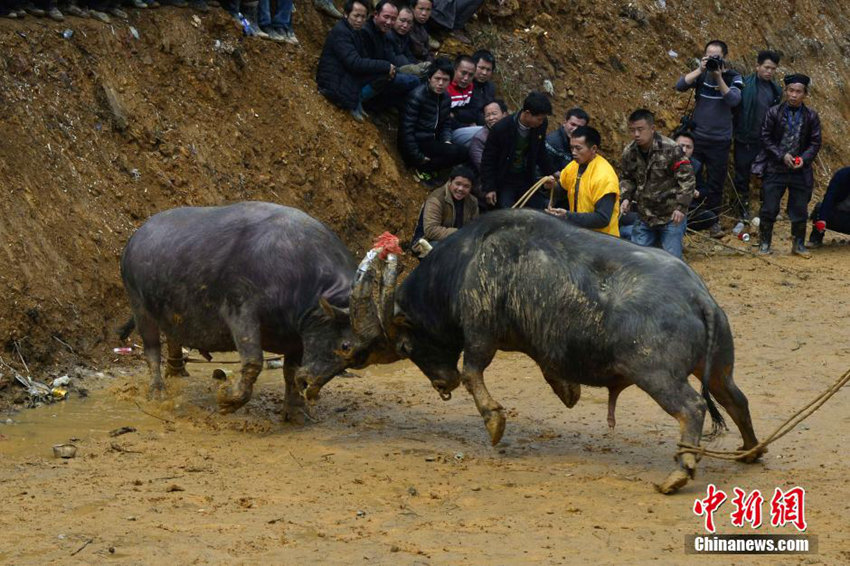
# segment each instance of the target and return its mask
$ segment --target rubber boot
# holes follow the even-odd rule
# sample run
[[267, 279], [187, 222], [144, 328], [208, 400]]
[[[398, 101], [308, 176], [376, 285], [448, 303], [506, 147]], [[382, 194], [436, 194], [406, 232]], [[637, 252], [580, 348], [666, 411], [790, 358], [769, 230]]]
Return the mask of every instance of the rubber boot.
[[792, 224], [792, 254], [797, 255], [806, 259], [811, 259], [811, 254], [805, 245], [805, 240], [806, 222], [797, 222]]
[[760, 238], [759, 251], [760, 254], [771, 254], [771, 244], [773, 228], [773, 222], [769, 222], [762, 220], [759, 227]]
[[825, 223], [820, 223], [818, 219], [813, 219], [814, 221], [812, 225], [811, 232], [809, 237], [808, 246], [809, 249], [816, 249], [822, 247], [823, 243], [825, 227]]

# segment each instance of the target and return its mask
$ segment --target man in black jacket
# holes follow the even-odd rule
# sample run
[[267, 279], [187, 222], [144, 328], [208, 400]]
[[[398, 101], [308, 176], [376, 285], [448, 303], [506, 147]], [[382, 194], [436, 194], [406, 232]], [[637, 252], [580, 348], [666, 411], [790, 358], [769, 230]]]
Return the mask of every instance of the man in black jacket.
[[329, 31], [318, 65], [316, 79], [320, 93], [336, 105], [350, 111], [356, 120], [363, 121], [364, 117], [361, 104], [361, 88], [378, 79], [388, 79], [395, 70], [393, 65], [388, 61], [369, 58], [366, 53], [359, 30], [363, 27], [368, 15], [367, 0], [348, 0], [344, 8], [345, 16]]
[[394, 62], [396, 58], [395, 49], [389, 35], [398, 16], [399, 8], [389, 0], [382, 0], [376, 4], [374, 15], [364, 25], [361, 32], [366, 56], [372, 59], [388, 61], [393, 68], [388, 81], [381, 80], [372, 82], [364, 87], [362, 94], [362, 99], [364, 103], [371, 100], [372, 108], [380, 108], [387, 105], [400, 106], [404, 101], [408, 93], [421, 84], [417, 76], [399, 72]]
[[763, 187], [764, 198], [760, 213], [760, 242], [759, 253], [770, 254], [773, 227], [786, 187], [788, 191], [787, 212], [790, 220], [793, 240], [792, 253], [808, 259], [811, 255], [805, 246], [807, 207], [812, 195], [814, 179], [812, 165], [821, 146], [821, 127], [818, 114], [803, 103], [808, 91], [809, 77], [800, 73], [784, 77], [786, 101], [769, 109], [762, 127], [761, 140], [764, 148], [757, 158], [753, 166], [754, 173], [764, 172]]
[[452, 64], [448, 59], [438, 58], [429, 73], [427, 82], [414, 89], [408, 98], [401, 119], [398, 144], [403, 158], [408, 165], [416, 168], [423, 172], [432, 172], [462, 163], [467, 160], [467, 151], [462, 147], [451, 143], [451, 130], [449, 124], [450, 101], [446, 90], [452, 75]]
[[557, 170], [563, 169], [572, 159], [572, 155], [570, 147], [570, 134], [578, 127], [589, 125], [590, 118], [586, 111], [579, 107], [573, 107], [567, 111], [563, 122], [557, 129], [549, 134], [546, 139], [546, 149], [553, 163]]
[[[493, 126], [486, 142], [481, 162], [482, 191], [489, 205], [497, 204], [501, 208], [509, 208], [536, 182], [538, 169], [544, 175], [549, 176], [544, 186], [550, 191], [557, 186], [557, 180], [551, 175], [556, 171], [545, 149], [545, 141], [547, 125], [547, 115], [551, 115], [552, 109], [551, 103], [543, 93], [533, 92], [526, 97], [520, 112], [503, 119]], [[526, 205], [530, 207], [542, 210], [548, 206], [548, 198], [539, 190]]]

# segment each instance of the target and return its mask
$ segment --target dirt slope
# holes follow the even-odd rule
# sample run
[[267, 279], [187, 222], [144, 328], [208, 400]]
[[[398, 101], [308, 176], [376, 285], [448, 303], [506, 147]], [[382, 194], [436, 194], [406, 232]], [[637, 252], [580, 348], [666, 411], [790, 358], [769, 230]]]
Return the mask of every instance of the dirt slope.
[[[305, 2], [299, 3], [295, 26], [304, 47], [296, 48], [255, 40], [243, 41], [231, 21], [221, 11], [197, 18], [188, 10], [167, 9], [130, 13], [138, 40], [125, 22], [108, 26], [74, 18], [61, 25], [41, 20], [0, 21], [0, 184], [8, 195], [0, 204], [0, 258], [0, 335], [7, 360], [17, 344], [31, 365], [40, 367], [101, 360], [114, 343], [112, 331], [128, 314], [118, 273], [119, 253], [132, 231], [154, 212], [180, 205], [211, 205], [247, 199], [269, 200], [302, 208], [330, 224], [357, 253], [377, 233], [386, 229], [408, 236], [425, 189], [415, 184], [400, 164], [394, 148], [394, 132], [373, 125], [359, 126], [316, 94], [313, 71], [326, 32], [332, 24]], [[603, 133], [607, 154], [614, 157], [625, 139], [624, 116], [639, 104], [658, 111], [664, 126], [675, 123], [686, 99], [672, 91], [673, 82], [708, 36], [724, 37], [730, 44], [734, 63], [751, 67], [755, 51], [766, 44], [786, 52], [781, 71], [806, 71], [815, 77], [812, 102], [823, 115], [826, 145], [818, 170], [821, 181], [846, 153], [850, 40], [850, 6], [840, 2], [750, 0], [732, 5], [705, 1], [604, 3], [530, 0], [522, 3], [510, 0], [499, 6], [491, 2], [470, 29], [478, 46], [491, 48], [499, 57], [498, 81], [501, 91], [515, 106], [528, 90], [551, 80], [557, 112], [577, 103], [586, 107]], [[69, 40], [59, 34], [68, 27], [75, 32]]]

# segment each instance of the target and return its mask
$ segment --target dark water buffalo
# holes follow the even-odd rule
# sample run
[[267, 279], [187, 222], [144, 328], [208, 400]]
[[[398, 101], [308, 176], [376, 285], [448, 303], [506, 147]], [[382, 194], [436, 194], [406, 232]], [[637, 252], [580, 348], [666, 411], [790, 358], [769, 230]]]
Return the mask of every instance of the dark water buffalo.
[[[461, 382], [472, 395], [494, 444], [498, 443], [506, 427], [504, 411], [484, 387], [483, 374], [498, 350], [523, 352], [536, 361], [550, 387], [569, 408], [579, 400], [580, 384], [609, 388], [609, 422], [612, 426], [617, 395], [626, 387], [635, 383], [680, 423], [682, 443], [699, 445], [707, 407], [717, 428], [724, 423], [711, 395], [724, 407], [739, 428], [746, 450], [757, 445], [746, 398], [733, 381], [733, 342], [727, 318], [701, 280], [685, 263], [659, 250], [643, 248], [569, 224], [536, 211], [504, 211], [490, 214], [441, 243], [407, 278], [394, 294], [382, 288], [383, 302], [373, 310], [381, 315], [360, 338], [409, 358], [424, 372], [445, 399]], [[659, 488], [667, 494], [679, 489], [695, 474], [696, 458], [692, 453], [677, 457], [678, 466]], [[368, 277], [359, 277], [351, 297], [369, 297]], [[687, 382], [692, 373], [702, 382], [702, 396]], [[361, 263], [362, 270], [371, 270], [373, 264], [368, 258]], [[457, 370], [460, 352], [464, 352], [462, 372]]]
[[166, 335], [169, 361], [166, 375], [184, 372], [181, 346], [207, 351], [238, 351], [242, 362], [241, 374], [234, 383], [222, 385], [218, 400], [221, 412], [235, 411], [250, 399], [254, 382], [261, 371], [263, 350], [284, 355], [285, 418], [302, 421], [304, 403], [298, 383], [326, 382], [346, 367], [365, 364], [364, 344], [359, 343], [350, 326], [349, 295], [357, 264], [344, 245], [325, 225], [296, 209], [263, 202], [246, 202], [228, 206], [176, 208], [155, 215], [133, 234], [122, 255], [121, 272], [138, 331], [141, 335], [152, 379], [150, 388], [155, 395], [165, 388], [160, 371], [160, 333]]

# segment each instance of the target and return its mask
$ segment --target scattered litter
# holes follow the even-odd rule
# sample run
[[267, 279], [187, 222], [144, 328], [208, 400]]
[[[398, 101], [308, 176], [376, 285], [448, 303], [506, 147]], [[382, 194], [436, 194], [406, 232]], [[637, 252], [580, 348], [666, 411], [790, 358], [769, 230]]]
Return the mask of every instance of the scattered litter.
[[418, 491], [415, 487], [411, 486], [410, 486], [407, 491], [409, 495], [413, 496], [417, 496], [418, 495]]
[[545, 92], [551, 96], [555, 94], [554, 86], [551, 80], [547, 79], [546, 78], [543, 82], [543, 87]]
[[77, 447], [72, 444], [61, 444], [53, 446], [53, 452], [55, 457], [60, 458], [66, 459], [70, 459], [75, 457], [77, 451]]
[[356, 514], [358, 518], [361, 518], [366, 516], [366, 512], [362, 510], [358, 510]]
[[66, 399], [68, 394], [68, 390], [63, 388], [58, 387], [54, 387], [50, 390], [52, 398], [58, 400], [62, 400]]
[[213, 370], [212, 375], [212, 379], [218, 380], [221, 381], [226, 381], [227, 379], [227, 375], [225, 371], [217, 368], [218, 369]]
[[71, 378], [67, 375], [63, 375], [65, 376], [58, 377], [53, 380], [51, 387], [60, 387], [69, 385], [71, 382]]
[[133, 348], [131, 347], [115, 347], [117, 348], [113, 348], [113, 352], [117, 354], [124, 355], [129, 355], [133, 353]]
[[197, 15], [193, 15], [192, 18], [192, 23], [193, 27], [198, 28], [199, 28], [202, 22], [202, 20]]
[[674, 50], [670, 49], [667, 54], [672, 58], [678, 58], [678, 53]]
[[667, 0], [656, 0], [656, 3], [659, 9], [666, 9], [667, 6], [666, 1]]
[[132, 179], [135, 181], [139, 181], [141, 178], [141, 174], [139, 170], [135, 168], [130, 170], [130, 174]]
[[166, 490], [166, 492], [181, 492], [186, 490], [180, 486], [176, 484], [171, 484]]
[[69, 39], [73, 37], [74, 33], [75, 32], [71, 29], [66, 29], [61, 32], [61, 36], [65, 39]]
[[134, 427], [128, 426], [123, 426], [113, 430], [109, 432], [109, 437], [116, 437], [125, 434], [135, 432], [138, 430]]
[[281, 359], [272, 359], [267, 361], [266, 366], [267, 369], [279, 369], [283, 368], [285, 362]]
[[463, 452], [459, 452], [454, 455], [454, 459], [459, 462], [461, 462], [464, 460], [465, 456]]
[[138, 31], [135, 27], [131, 26], [129, 26], [129, 30], [134, 39], [139, 40], [140, 36]]
[[436, 461], [436, 457], [434, 456], [426, 456], [425, 459], [426, 462], [434, 462]]

